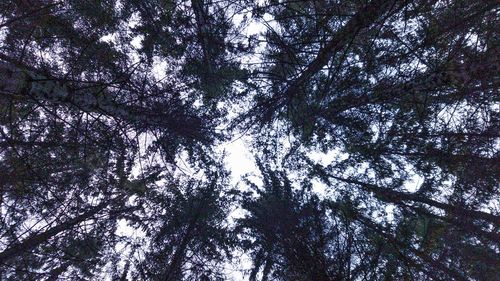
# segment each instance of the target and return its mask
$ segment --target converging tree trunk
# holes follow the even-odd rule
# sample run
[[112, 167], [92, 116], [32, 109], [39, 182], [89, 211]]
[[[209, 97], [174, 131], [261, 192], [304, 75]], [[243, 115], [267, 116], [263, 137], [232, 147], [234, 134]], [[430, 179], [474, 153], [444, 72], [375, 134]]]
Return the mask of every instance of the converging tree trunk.
[[105, 85], [100, 85], [79, 89], [69, 81], [45, 75], [12, 62], [6, 61], [3, 55], [0, 59], [0, 95], [8, 98], [65, 105], [84, 112], [94, 112], [118, 119], [143, 129], [164, 129], [182, 138], [203, 140], [206, 128], [201, 126], [201, 122], [196, 116], [184, 114], [175, 104], [170, 108], [166, 108], [161, 112], [156, 111], [135, 105], [128, 105], [119, 103], [113, 100]]
[[42, 232], [34, 234], [28, 237], [22, 241], [14, 244], [10, 245], [0, 253], [0, 264], [6, 262], [11, 259], [29, 252], [48, 240], [62, 232], [71, 229], [77, 225], [89, 219], [101, 211], [109, 205], [109, 201], [104, 201], [99, 204], [93, 207], [89, 210], [74, 218], [60, 224], [52, 227]]

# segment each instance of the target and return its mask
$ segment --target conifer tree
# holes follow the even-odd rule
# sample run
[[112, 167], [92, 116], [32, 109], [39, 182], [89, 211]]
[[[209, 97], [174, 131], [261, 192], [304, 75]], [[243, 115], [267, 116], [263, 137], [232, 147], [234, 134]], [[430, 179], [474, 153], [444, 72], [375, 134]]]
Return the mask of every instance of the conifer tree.
[[[236, 268], [249, 280], [499, 280], [499, 137], [499, 3], [492, 0], [311, 0], [259, 1], [237, 0], [0, 0], [0, 280], [232, 280], [231, 268]], [[235, 164], [226, 162], [225, 145], [242, 137], [255, 158], [258, 170], [240, 179], [230, 178]], [[237, 262], [249, 257], [252, 268], [244, 273], [245, 265]]]

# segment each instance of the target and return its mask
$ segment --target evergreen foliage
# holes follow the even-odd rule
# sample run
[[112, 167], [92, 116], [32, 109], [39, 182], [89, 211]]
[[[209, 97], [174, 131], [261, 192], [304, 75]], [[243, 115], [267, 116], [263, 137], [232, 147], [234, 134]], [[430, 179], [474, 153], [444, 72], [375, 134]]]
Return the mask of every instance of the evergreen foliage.
[[[261, 0], [5, 0], [0, 2], [0, 280], [237, 280], [237, 270], [244, 280], [322, 281], [347, 280], [500, 280], [500, 33], [500, 4], [494, 0]], [[233, 178], [223, 147], [244, 135], [258, 170], [239, 179]]]

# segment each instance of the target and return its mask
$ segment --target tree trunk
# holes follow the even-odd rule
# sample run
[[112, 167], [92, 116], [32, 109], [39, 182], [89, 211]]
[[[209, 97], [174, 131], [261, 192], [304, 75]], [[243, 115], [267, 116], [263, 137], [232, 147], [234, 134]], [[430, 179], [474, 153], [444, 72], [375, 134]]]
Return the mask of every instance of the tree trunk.
[[77, 89], [67, 81], [41, 74], [34, 70], [6, 60], [5, 56], [1, 56], [0, 67], [0, 95], [6, 96], [13, 99], [42, 101], [70, 106], [86, 112], [94, 112], [103, 114], [146, 129], [166, 129], [180, 137], [203, 140], [205, 139], [204, 128], [201, 127], [202, 121], [196, 116], [191, 116], [182, 111], [177, 105], [172, 105], [172, 108], [166, 108], [168, 112], [155, 112], [147, 108], [135, 106], [120, 104], [111, 99], [111, 94], [106, 92], [105, 86], [101, 85], [94, 91], [87, 89]]
[[54, 281], [58, 280], [59, 276], [66, 271], [66, 270], [69, 266], [69, 263], [65, 263], [56, 268], [51, 271], [50, 272], [48, 278], [44, 281]]
[[[412, 254], [416, 256], [429, 265], [433, 268], [439, 270], [455, 280], [466, 281], [468, 280], [462, 273], [448, 267], [444, 264], [439, 261], [434, 259], [428, 254], [418, 250], [409, 245], [405, 245], [405, 244], [399, 241], [393, 236], [391, 234], [387, 233], [377, 225], [370, 220], [362, 216], [357, 216], [357, 220], [375, 232], [380, 235], [380, 237], [392, 244], [398, 249], [408, 249]], [[414, 260], [410, 256], [404, 256], [410, 260]]]
[[34, 234], [27, 238], [21, 242], [11, 245], [0, 253], [0, 264], [4, 263], [9, 260], [32, 250], [39, 246], [41, 244], [47, 241], [51, 238], [64, 231], [68, 230], [82, 222], [90, 218], [102, 210], [109, 205], [109, 201], [103, 201], [103, 202], [89, 210], [78, 216], [56, 226], [52, 227], [45, 231], [40, 233]]
[[172, 260], [166, 272], [165, 276], [164, 281], [173, 281], [180, 280], [181, 269], [183, 261], [187, 247], [193, 236], [193, 232], [194, 232], [200, 211], [198, 210], [197, 214], [191, 219], [187, 229], [179, 245], [174, 253]]
[[204, 0], [192, 0], [191, 5], [193, 10], [198, 31], [198, 41], [202, 48], [203, 54], [203, 58], [207, 68], [207, 72], [209, 79], [213, 72], [213, 61], [211, 48], [208, 36], [210, 36], [210, 26], [206, 19], [206, 13], [204, 9]]
[[458, 217], [465, 217], [487, 221], [497, 226], [500, 225], [500, 218], [498, 216], [480, 211], [472, 210], [468, 210], [463, 208], [440, 202], [434, 200], [414, 193], [400, 192], [380, 187], [379, 186], [355, 180], [342, 178], [341, 177], [331, 176], [333, 178], [348, 183], [359, 185], [381, 197], [384, 200], [392, 203], [396, 203], [404, 201], [410, 201], [423, 203], [446, 211]]
[[[361, 9], [341, 28], [335, 33], [329, 43], [320, 49], [317, 56], [297, 78], [293, 81], [291, 83], [285, 92], [285, 97], [291, 97], [297, 94], [299, 90], [309, 79], [320, 71], [335, 55], [339, 51], [355, 38], [361, 30], [369, 27], [394, 6], [397, 6], [397, 3], [402, 1], [373, 0]], [[406, 1], [407, 5], [410, 1]]]

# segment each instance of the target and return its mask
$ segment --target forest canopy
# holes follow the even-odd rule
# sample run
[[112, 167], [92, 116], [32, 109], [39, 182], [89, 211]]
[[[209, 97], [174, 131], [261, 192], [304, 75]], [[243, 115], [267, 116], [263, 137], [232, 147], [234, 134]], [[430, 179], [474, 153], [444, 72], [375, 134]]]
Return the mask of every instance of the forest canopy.
[[[304, 281], [411, 280], [500, 280], [500, 3], [494, 0], [2, 0], [0, 6], [0, 280], [195, 280]], [[252, 156], [255, 171], [239, 177], [224, 148], [241, 139]]]

